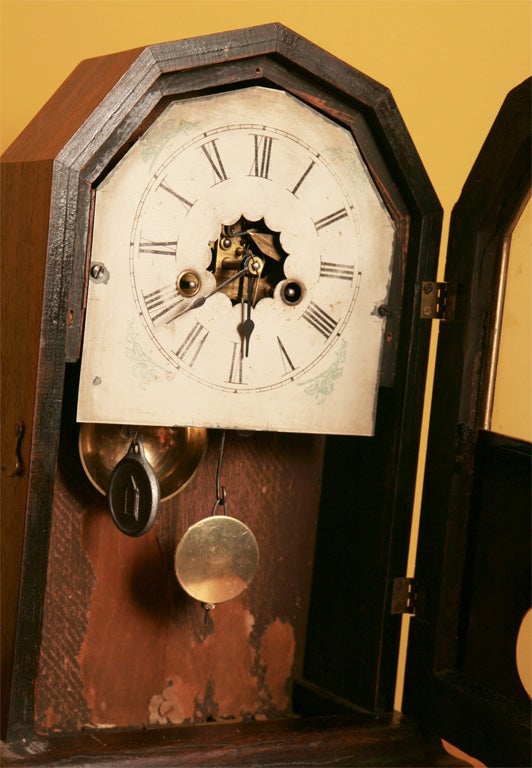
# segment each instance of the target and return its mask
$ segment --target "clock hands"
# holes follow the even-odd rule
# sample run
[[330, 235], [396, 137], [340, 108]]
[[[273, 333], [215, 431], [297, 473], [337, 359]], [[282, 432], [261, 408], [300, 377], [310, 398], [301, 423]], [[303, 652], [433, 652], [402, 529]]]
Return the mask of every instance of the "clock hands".
[[189, 311], [200, 307], [205, 303], [208, 298], [217, 293], [234, 281], [248, 274], [249, 274], [249, 266], [246, 266], [234, 275], [233, 275], [218, 285], [208, 293], [199, 297], [186, 307], [180, 311], [172, 315], [166, 322], [167, 324]]
[[[280, 264], [281, 256], [276, 247], [273, 233], [258, 231], [254, 228], [240, 227], [240, 231], [235, 231], [236, 227], [222, 227], [222, 233], [217, 241], [211, 244], [215, 261], [212, 270], [217, 281], [216, 286], [206, 293], [192, 299], [192, 291], [197, 292], [200, 284], [200, 277], [192, 271], [184, 271], [177, 280], [177, 291], [181, 298], [166, 319], [166, 325], [192, 310], [201, 308], [211, 296], [225, 289], [237, 280], [241, 280], [240, 288], [224, 290], [234, 306], [240, 298], [245, 316], [238, 327], [242, 340], [242, 355], [248, 358], [251, 337], [255, 328], [255, 323], [251, 316], [253, 307], [260, 298], [260, 290], [264, 293], [265, 287], [260, 279], [266, 264], [271, 261]], [[225, 271], [237, 270], [231, 276], [218, 282]], [[183, 300], [191, 299], [183, 307]], [[218, 254], [218, 247], [222, 252]]]
[[249, 344], [250, 338], [255, 326], [254, 322], [251, 318], [251, 312], [255, 290], [256, 280], [261, 274], [264, 264], [263, 259], [248, 252], [243, 262], [243, 268], [233, 275], [222, 282], [206, 294], [197, 298], [185, 308], [175, 313], [166, 320], [167, 325], [168, 324], [189, 311], [200, 307], [213, 295], [217, 293], [236, 280], [247, 276], [248, 280], [246, 306], [246, 318], [240, 327], [244, 338], [244, 351], [246, 358], [249, 353]]

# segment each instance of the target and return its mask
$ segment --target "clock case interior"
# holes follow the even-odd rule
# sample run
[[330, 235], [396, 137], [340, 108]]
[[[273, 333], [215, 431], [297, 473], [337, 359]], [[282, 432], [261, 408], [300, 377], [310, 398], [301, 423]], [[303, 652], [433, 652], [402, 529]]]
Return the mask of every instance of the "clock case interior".
[[[252, 756], [272, 732], [279, 749], [306, 750], [307, 726], [346, 746], [369, 738], [365, 730], [376, 714], [403, 747], [413, 734], [392, 719], [401, 616], [392, 606], [395, 578], [405, 575], [431, 324], [422, 314], [422, 283], [435, 277], [441, 222], [440, 205], [389, 91], [281, 26], [269, 26], [133, 51], [83, 62], [4, 157], [3, 183], [23, 201], [27, 183], [32, 183], [32, 225], [24, 253], [6, 257], [31, 263], [36, 297], [28, 314], [23, 297], [28, 288], [18, 265], [9, 322], [20, 329], [16, 344], [27, 350], [15, 400], [6, 405], [24, 425], [28, 452], [6, 491], [10, 539], [3, 604], [3, 640], [7, 671], [2, 680], [4, 738], [13, 743], [104, 728], [105, 707], [114, 709], [111, 724], [143, 733], [152, 699], [155, 725], [137, 749], [152, 749], [162, 726], [178, 724], [183, 702], [165, 661], [192, 666], [203, 681], [214, 677], [218, 684], [175, 732], [184, 751], [197, 748], [206, 731], [187, 727], [189, 721], [215, 723], [236, 746], [243, 737]], [[88, 483], [77, 457], [75, 407], [90, 240], [93, 188], [170, 100], [254, 85], [283, 88], [351, 130], [396, 227], [394, 265], [375, 433], [372, 438], [258, 433], [250, 437], [229, 434], [223, 478], [235, 510], [249, 509], [251, 527], [261, 531], [262, 574], [247, 591], [256, 611], [254, 629], [243, 643], [234, 629], [247, 621], [251, 602], [219, 607], [212, 626], [205, 629], [202, 612], [179, 596], [168, 561], [179, 532], [212, 509], [217, 433], [192, 483], [163, 507], [157, 527], [141, 542], [131, 542], [112, 530], [104, 502]], [[248, 722], [243, 723], [219, 693], [240, 687], [250, 699]], [[422, 687], [431, 675], [435, 639], [427, 634], [424, 661], [408, 659]], [[12, 211], [7, 238], [19, 236], [28, 209], [21, 205]], [[431, 539], [441, 544], [441, 521], [426, 509]], [[422, 722], [427, 719], [407, 685], [407, 700]], [[155, 696], [174, 700], [174, 708], [158, 708]], [[187, 656], [184, 638], [193, 638], [193, 653]], [[266, 500], [256, 490], [261, 484], [269, 487]], [[250, 694], [250, 660], [256, 667]], [[226, 646], [222, 653], [211, 650], [214, 642]], [[26, 520], [14, 510], [26, 508]], [[453, 451], [449, 436], [442, 444]], [[426, 722], [437, 733], [438, 723]]]

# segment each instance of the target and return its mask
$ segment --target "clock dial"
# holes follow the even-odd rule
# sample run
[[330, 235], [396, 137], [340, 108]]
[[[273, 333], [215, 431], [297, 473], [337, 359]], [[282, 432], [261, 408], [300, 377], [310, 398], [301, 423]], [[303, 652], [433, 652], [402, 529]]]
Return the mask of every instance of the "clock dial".
[[90, 283], [78, 416], [81, 421], [174, 424], [368, 434], [372, 432], [384, 325], [376, 309], [387, 299], [394, 233], [392, 222], [378, 195], [349, 132], [283, 92], [258, 87], [171, 104], [97, 189], [92, 260], [104, 264], [109, 280]]
[[[130, 266], [134, 297], [148, 333], [169, 363], [194, 379], [227, 391], [271, 389], [306, 373], [340, 338], [355, 302], [361, 274], [360, 246], [354, 207], [340, 181], [319, 153], [293, 135], [265, 125], [240, 124], [221, 126], [188, 142], [155, 171], [139, 204], [131, 237]], [[242, 274], [248, 259], [255, 269]]]

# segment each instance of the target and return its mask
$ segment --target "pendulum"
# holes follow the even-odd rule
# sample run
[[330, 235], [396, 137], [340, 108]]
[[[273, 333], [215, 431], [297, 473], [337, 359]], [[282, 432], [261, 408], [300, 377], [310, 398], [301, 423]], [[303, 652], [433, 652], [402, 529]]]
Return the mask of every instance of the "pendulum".
[[218, 604], [229, 600], [240, 594], [250, 584], [257, 570], [259, 555], [256, 539], [250, 529], [241, 521], [228, 515], [226, 509], [226, 488], [220, 485], [220, 476], [226, 432], [222, 432], [216, 481], [216, 500], [210, 517], [205, 518], [194, 524], [185, 532], [176, 549], [174, 562], [176, 576], [183, 590], [201, 603], [207, 615]]

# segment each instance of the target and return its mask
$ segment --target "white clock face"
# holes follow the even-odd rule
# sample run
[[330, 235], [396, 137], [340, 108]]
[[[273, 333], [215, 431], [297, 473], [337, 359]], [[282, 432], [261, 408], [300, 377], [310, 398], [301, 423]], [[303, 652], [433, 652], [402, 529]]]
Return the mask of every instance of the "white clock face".
[[376, 309], [386, 302], [391, 265], [394, 229], [349, 132], [283, 92], [258, 87], [172, 103], [97, 189], [91, 262], [104, 264], [104, 278], [89, 284], [78, 415], [80, 421], [168, 425], [183, 424], [219, 427], [366, 434], [372, 432], [383, 340], [383, 321]]

